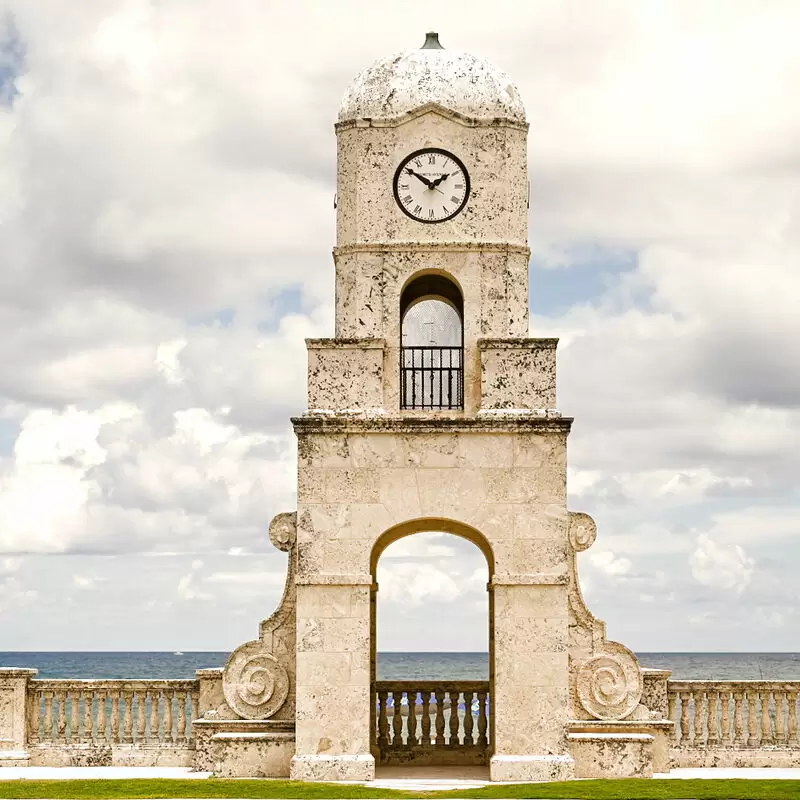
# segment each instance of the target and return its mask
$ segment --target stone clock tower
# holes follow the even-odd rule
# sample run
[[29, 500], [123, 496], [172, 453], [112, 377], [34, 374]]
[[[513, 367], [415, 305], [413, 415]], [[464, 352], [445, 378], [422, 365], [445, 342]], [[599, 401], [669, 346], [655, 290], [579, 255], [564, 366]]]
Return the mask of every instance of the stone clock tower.
[[[420, 531], [448, 531], [473, 541], [487, 557], [490, 580], [490, 671], [486, 758], [493, 780], [559, 780], [576, 774], [569, 720], [621, 719], [640, 707], [642, 679], [636, 659], [626, 648], [605, 640], [605, 627], [585, 610], [575, 576], [575, 553], [591, 545], [595, 528], [588, 517], [568, 513], [566, 502], [566, 441], [571, 422], [556, 410], [556, 340], [528, 338], [528, 222], [527, 123], [521, 98], [510, 77], [478, 57], [442, 48], [435, 33], [421, 47], [379, 61], [359, 75], [345, 93], [336, 127], [338, 142], [335, 338], [308, 340], [308, 411], [292, 421], [298, 440], [298, 499], [293, 581], [296, 598], [296, 660], [281, 679], [296, 702], [296, 737], [290, 775], [304, 780], [369, 780], [380, 758], [381, 722], [376, 722], [375, 611], [377, 560], [388, 543]], [[433, 746], [422, 721], [422, 734], [421, 747]]]

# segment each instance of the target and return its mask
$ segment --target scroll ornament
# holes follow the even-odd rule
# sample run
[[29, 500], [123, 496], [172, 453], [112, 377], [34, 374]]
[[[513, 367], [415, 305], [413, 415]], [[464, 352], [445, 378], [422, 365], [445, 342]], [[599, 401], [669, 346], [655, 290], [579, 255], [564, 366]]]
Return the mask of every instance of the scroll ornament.
[[245, 643], [233, 651], [224, 668], [222, 686], [225, 699], [229, 707], [242, 718], [256, 720], [271, 718], [282, 708], [289, 695], [291, 680], [287, 669], [270, 650], [274, 644], [274, 634], [287, 624], [294, 626], [294, 616], [288, 615], [288, 610], [293, 610], [293, 563], [291, 553], [296, 541], [296, 512], [286, 512], [274, 517], [269, 528], [270, 541], [279, 550], [290, 553], [290, 563], [286, 589], [279, 608], [269, 619], [262, 623], [261, 639]]
[[576, 677], [577, 693], [582, 706], [594, 719], [615, 720], [623, 719], [632, 713], [640, 703], [643, 690], [643, 681], [639, 666], [634, 655], [623, 646], [617, 644], [612, 652], [603, 652], [583, 662], [578, 668]]
[[246, 643], [233, 652], [226, 666], [223, 684], [223, 691], [227, 704], [244, 719], [266, 719], [274, 715], [283, 705], [288, 697], [290, 680], [287, 670], [271, 653], [265, 652], [261, 640]]
[[591, 547], [595, 540], [597, 535], [596, 523], [590, 515], [580, 512], [570, 512], [569, 519], [569, 541], [572, 548], [577, 552], [581, 552]]

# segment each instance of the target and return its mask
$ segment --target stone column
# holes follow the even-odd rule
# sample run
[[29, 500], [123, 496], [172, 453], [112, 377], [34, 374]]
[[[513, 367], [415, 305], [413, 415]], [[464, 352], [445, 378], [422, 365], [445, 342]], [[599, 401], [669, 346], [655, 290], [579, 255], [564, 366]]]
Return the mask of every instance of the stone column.
[[361, 581], [358, 576], [339, 576], [338, 582], [348, 577], [351, 583], [297, 585], [297, 679], [296, 752], [291, 764], [292, 779], [332, 781], [336, 780], [365, 781], [374, 779], [375, 761], [370, 744], [371, 695], [370, 676], [370, 599], [372, 579], [366, 574]]
[[562, 780], [574, 778], [574, 759], [568, 754], [565, 733], [569, 703], [567, 587], [560, 576], [517, 576], [516, 584], [504, 583], [502, 576], [494, 581], [494, 682], [491, 701], [494, 726], [494, 754], [490, 762], [490, 780], [516, 782]]
[[26, 749], [27, 741], [26, 735], [27, 713], [27, 690], [29, 680], [38, 674], [38, 670], [21, 668], [0, 668], [0, 766], [29, 766], [30, 756]]

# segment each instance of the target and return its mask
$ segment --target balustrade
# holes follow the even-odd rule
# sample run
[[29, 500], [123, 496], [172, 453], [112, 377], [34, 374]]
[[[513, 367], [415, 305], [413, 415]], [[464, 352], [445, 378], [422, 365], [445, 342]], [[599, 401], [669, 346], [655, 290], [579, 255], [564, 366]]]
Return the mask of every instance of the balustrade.
[[484, 763], [488, 757], [489, 705], [489, 682], [382, 681], [375, 684], [376, 719], [375, 740], [383, 763]]
[[84, 681], [64, 680], [32, 680], [28, 686], [28, 729], [30, 744], [81, 745], [125, 745], [158, 744], [189, 748], [192, 736], [191, 721], [198, 716], [199, 687], [195, 680], [165, 680], [161, 681], [93, 680]]
[[725, 747], [748, 748], [800, 748], [797, 733], [797, 711], [800, 682], [762, 681], [668, 681], [668, 701], [670, 718], [676, 722], [674, 733], [675, 743], [680, 748], [704, 748]]

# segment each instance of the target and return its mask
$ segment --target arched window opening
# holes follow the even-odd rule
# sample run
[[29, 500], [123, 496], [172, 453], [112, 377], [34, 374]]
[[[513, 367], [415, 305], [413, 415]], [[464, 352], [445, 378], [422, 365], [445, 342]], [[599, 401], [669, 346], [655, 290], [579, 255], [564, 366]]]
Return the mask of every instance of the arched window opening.
[[[493, 738], [491, 709], [492, 607], [488, 590], [493, 558], [484, 540], [467, 540], [463, 533], [440, 532], [417, 526], [418, 532], [406, 535], [410, 528], [405, 525], [398, 538], [390, 534], [385, 549], [380, 541], [373, 553], [372, 573], [375, 580], [371, 616], [373, 708], [372, 729], [380, 765], [418, 763], [478, 765], [487, 764]], [[460, 753], [453, 762], [453, 752]]]
[[462, 409], [464, 397], [463, 364], [463, 298], [457, 286], [443, 275], [432, 273], [417, 277], [405, 287], [401, 297], [401, 407], [407, 409]]

